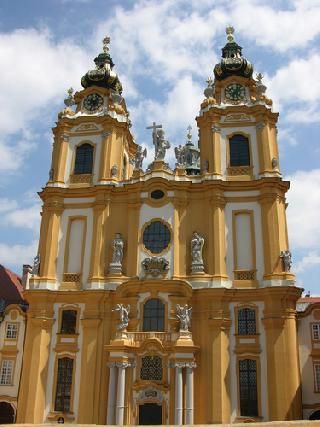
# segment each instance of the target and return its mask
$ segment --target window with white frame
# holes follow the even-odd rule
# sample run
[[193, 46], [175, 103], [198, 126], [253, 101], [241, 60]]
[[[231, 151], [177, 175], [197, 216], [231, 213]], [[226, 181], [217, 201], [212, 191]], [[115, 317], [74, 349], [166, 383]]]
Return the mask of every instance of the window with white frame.
[[320, 323], [313, 323], [312, 326], [312, 339], [315, 340], [320, 340]]
[[315, 392], [320, 392], [320, 361], [316, 361], [318, 362], [314, 362], [314, 386]]
[[9, 339], [17, 339], [18, 333], [18, 324], [16, 323], [7, 323], [6, 328], [6, 338]]
[[13, 360], [3, 360], [1, 365], [0, 380], [0, 385], [11, 385], [12, 383], [13, 370], [14, 362]]

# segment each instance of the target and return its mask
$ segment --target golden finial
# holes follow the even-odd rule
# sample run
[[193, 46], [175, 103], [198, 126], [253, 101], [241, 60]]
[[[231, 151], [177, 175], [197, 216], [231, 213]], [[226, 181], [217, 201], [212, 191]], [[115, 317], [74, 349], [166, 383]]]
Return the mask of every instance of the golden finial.
[[103, 49], [104, 53], [108, 53], [109, 52], [109, 48], [110, 40], [111, 40], [109, 36], [107, 36], [102, 40], [103, 44]]
[[230, 25], [226, 28], [226, 30], [227, 38], [228, 42], [233, 42], [234, 40], [234, 35], [233, 35], [235, 30], [233, 29], [235, 28]]

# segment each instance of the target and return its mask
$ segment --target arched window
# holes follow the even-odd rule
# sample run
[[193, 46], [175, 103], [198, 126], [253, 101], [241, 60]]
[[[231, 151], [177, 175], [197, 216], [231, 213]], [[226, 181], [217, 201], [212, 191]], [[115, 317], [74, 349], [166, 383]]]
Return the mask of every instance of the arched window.
[[247, 359], [239, 361], [239, 380], [240, 402], [240, 412], [241, 416], [258, 416], [258, 407], [257, 384], [257, 371], [256, 360]]
[[62, 312], [61, 325], [61, 331], [59, 331], [63, 334], [75, 334], [76, 332], [77, 311], [75, 310], [63, 310]]
[[71, 400], [72, 379], [73, 375], [73, 359], [66, 357], [62, 358], [59, 358], [58, 361], [57, 380], [55, 402], [54, 409], [55, 411], [70, 412]]
[[143, 331], [164, 331], [164, 321], [165, 309], [164, 305], [161, 300], [157, 299], [150, 299], [144, 304], [143, 325]]
[[238, 334], [241, 335], [252, 335], [256, 334], [256, 314], [254, 309], [247, 308], [243, 308], [238, 310]]
[[74, 174], [90, 174], [92, 173], [93, 165], [93, 146], [87, 143], [85, 143], [77, 147], [76, 152]]
[[232, 136], [229, 140], [230, 162], [230, 166], [250, 166], [250, 160], [249, 139], [244, 136], [240, 134], [237, 134]]

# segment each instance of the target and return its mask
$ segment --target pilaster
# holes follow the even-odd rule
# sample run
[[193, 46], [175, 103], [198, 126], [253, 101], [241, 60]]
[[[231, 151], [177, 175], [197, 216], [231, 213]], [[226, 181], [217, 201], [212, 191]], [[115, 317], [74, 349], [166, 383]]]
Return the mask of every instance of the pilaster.
[[81, 380], [80, 387], [79, 406], [78, 423], [87, 424], [92, 424], [96, 423], [94, 413], [94, 402], [98, 397], [96, 391], [100, 388], [95, 384], [96, 378], [98, 342], [99, 328], [101, 321], [99, 317], [88, 317], [92, 315], [85, 313], [85, 318], [81, 320], [83, 331], [83, 338], [81, 364]]
[[34, 317], [35, 313], [28, 313], [28, 319], [25, 343], [22, 375], [20, 386], [20, 393], [18, 401], [17, 423], [43, 423], [44, 421], [47, 378], [49, 353], [53, 322], [52, 313], [43, 312]]
[[110, 176], [109, 172], [110, 170], [110, 166], [108, 170], [109, 163], [108, 165], [107, 162], [108, 157], [109, 159], [111, 142], [112, 135], [112, 131], [105, 129], [102, 133], [102, 144], [101, 153], [100, 166], [99, 177], [99, 181], [106, 181], [108, 180]]
[[187, 257], [186, 248], [186, 226], [187, 228], [186, 219], [186, 209], [188, 204], [187, 199], [185, 194], [185, 197], [174, 200], [174, 216], [173, 239], [174, 263], [173, 278], [179, 278], [187, 273], [186, 270], [186, 255]]
[[217, 193], [210, 199], [211, 218], [209, 230], [209, 253], [208, 266], [209, 270], [208, 273], [213, 275], [216, 278], [227, 278], [226, 263], [226, 247], [225, 224], [225, 200], [222, 193]]
[[139, 241], [139, 221], [140, 209], [141, 205], [140, 201], [133, 201], [128, 203], [128, 229], [127, 260], [127, 277], [134, 277], [138, 275], [138, 271]]
[[65, 180], [64, 178], [65, 176], [66, 164], [68, 149], [69, 136], [64, 133], [59, 136], [60, 140], [58, 143], [57, 147], [57, 151], [56, 164], [53, 166], [54, 170], [54, 180], [58, 183], [64, 184]]
[[290, 420], [301, 419], [302, 415], [301, 402], [301, 389], [297, 346], [296, 315], [295, 305], [297, 300], [301, 294], [301, 290], [293, 287], [287, 288], [269, 288], [265, 301], [265, 306], [263, 323], [265, 329], [267, 345], [267, 365], [268, 387], [269, 417], [270, 421]]
[[63, 205], [62, 200], [57, 198], [45, 202], [42, 218], [43, 224], [41, 227], [40, 242], [39, 246], [40, 254], [40, 275], [42, 279], [56, 280], [56, 261], [58, 253], [58, 241], [60, 226], [61, 215], [63, 211]]

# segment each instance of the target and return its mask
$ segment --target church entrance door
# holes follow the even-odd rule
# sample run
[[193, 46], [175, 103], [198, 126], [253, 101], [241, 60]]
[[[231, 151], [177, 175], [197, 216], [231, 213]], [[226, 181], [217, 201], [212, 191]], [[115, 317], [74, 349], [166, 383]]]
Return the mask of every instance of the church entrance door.
[[162, 423], [162, 405], [159, 405], [155, 403], [144, 403], [146, 404], [139, 405], [139, 425], [161, 425]]

